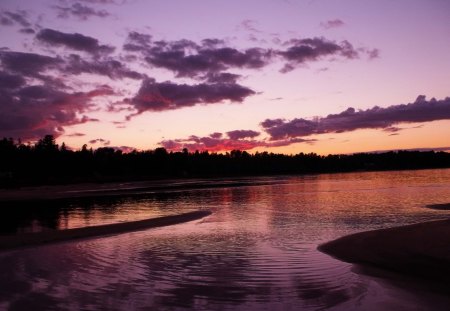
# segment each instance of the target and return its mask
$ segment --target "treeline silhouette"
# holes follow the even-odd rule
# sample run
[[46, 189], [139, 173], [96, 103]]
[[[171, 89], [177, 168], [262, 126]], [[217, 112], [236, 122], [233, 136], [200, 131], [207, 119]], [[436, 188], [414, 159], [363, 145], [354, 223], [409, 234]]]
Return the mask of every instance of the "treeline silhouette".
[[290, 155], [261, 152], [251, 154], [245, 151], [235, 150], [224, 154], [183, 150], [179, 152], [169, 152], [163, 148], [145, 151], [135, 151], [127, 153], [108, 147], [104, 147], [93, 150], [84, 145], [80, 150], [75, 151], [67, 149], [64, 143], [60, 146], [55, 141], [54, 136], [48, 135], [33, 145], [5, 138], [0, 141], [0, 188], [30, 185], [75, 183], [84, 182], [99, 182], [164, 178], [215, 177], [228, 176], [290, 174], [297, 174], [378, 170], [396, 170], [450, 167], [450, 153], [429, 151], [430, 152], [405, 151], [378, 153], [361, 153], [349, 155], [332, 155], [322, 156], [314, 153]]

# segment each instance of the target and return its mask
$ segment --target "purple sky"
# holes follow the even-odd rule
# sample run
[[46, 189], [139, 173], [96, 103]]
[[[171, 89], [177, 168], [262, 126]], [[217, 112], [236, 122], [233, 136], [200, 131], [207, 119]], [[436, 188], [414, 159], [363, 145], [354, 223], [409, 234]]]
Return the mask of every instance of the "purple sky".
[[443, 0], [390, 0], [368, 1], [358, 0], [328, 1], [322, 0], [210, 1], [79, 0], [75, 1], [48, 0], [44, 1], [2, 0], [0, 4], [0, 136], [32, 141], [50, 133], [75, 149], [82, 145], [145, 149], [162, 146], [177, 151], [185, 147], [191, 150], [228, 151], [234, 149], [291, 153], [303, 152], [344, 153], [376, 150], [426, 148], [444, 149], [450, 146], [450, 2]]

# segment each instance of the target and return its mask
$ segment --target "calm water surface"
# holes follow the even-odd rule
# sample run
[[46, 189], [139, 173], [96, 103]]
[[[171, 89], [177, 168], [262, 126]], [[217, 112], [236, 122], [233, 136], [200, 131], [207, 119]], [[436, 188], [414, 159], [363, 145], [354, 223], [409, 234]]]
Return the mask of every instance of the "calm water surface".
[[148, 194], [142, 197], [62, 203], [44, 208], [2, 206], [2, 234], [47, 230], [54, 230], [141, 219], [201, 209], [214, 211], [212, 215], [199, 221], [168, 227], [124, 234], [0, 252], [0, 309], [23, 310], [181, 310], [185, 309], [206, 310], [448, 310], [450, 298], [431, 285], [400, 278], [395, 283], [373, 276], [357, 273], [354, 266], [338, 261], [315, 250], [319, 244], [350, 233], [445, 218], [450, 212], [425, 209], [425, 204], [450, 203], [450, 170], [439, 170], [338, 174], [292, 177], [257, 178], [246, 181], [249, 186], [215, 188]]

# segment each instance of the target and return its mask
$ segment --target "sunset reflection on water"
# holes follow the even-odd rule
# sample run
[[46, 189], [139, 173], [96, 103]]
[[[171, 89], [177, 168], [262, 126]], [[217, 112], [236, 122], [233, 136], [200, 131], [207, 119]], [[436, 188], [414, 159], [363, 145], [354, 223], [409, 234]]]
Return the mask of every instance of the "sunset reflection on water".
[[[445, 218], [449, 212], [426, 209], [424, 205], [450, 202], [450, 170], [414, 171], [340, 174], [271, 178], [264, 185], [198, 189], [97, 202], [93, 200], [83, 206], [71, 205], [58, 207], [49, 216], [55, 229], [60, 229], [147, 218], [199, 209], [211, 210], [214, 214], [201, 220], [173, 226], [93, 239], [88, 239], [2, 252], [0, 256], [0, 307], [9, 307], [22, 310], [32, 306], [43, 306], [47, 309], [107, 309], [124, 310], [146, 308], [177, 310], [183, 309], [260, 310], [314, 310], [321, 309], [344, 310], [376, 310], [388, 306], [415, 309], [432, 307], [437, 310], [448, 302], [448, 298], [439, 294], [424, 292], [414, 293], [393, 285], [387, 285], [378, 279], [354, 273], [352, 265], [340, 262], [315, 250], [318, 244], [353, 232], [394, 226], [428, 220]], [[45, 216], [36, 221], [45, 230]], [[26, 222], [22, 222], [21, 230], [26, 231]]]

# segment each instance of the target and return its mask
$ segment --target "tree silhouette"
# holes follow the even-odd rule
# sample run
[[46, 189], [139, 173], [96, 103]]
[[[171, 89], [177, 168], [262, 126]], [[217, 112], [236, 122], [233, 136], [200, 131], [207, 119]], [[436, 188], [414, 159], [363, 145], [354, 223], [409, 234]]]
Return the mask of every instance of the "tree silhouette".
[[164, 148], [126, 153], [109, 147], [104, 147], [94, 150], [85, 145], [79, 150], [71, 150], [63, 143], [59, 148], [53, 136], [47, 135], [33, 145], [27, 144], [8, 138], [0, 139], [0, 187], [12, 187], [26, 185], [55, 184], [83, 182], [100, 182], [124, 180], [138, 180], [156, 178], [214, 177], [227, 176], [293, 174], [379, 170], [394, 170], [450, 167], [450, 154], [445, 152], [433, 152], [404, 151], [380, 153], [363, 153], [348, 155], [332, 155], [322, 156], [314, 153], [290, 155], [261, 152], [251, 154], [246, 151], [233, 150], [224, 154], [194, 151], [190, 152], [185, 148], [179, 152], [169, 152]]

